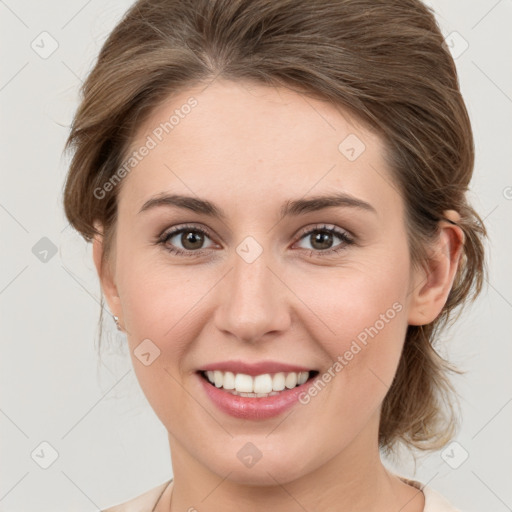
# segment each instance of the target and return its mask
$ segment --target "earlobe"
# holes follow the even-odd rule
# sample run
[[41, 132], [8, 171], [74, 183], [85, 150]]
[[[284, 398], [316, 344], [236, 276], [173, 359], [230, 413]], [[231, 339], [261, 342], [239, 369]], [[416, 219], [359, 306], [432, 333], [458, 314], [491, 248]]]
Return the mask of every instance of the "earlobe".
[[451, 209], [444, 213], [448, 222], [444, 220], [440, 221], [440, 232], [438, 238], [432, 247], [426, 268], [422, 271], [417, 271], [414, 277], [410, 303], [408, 321], [409, 325], [425, 325], [434, 321], [442, 311], [452, 287], [462, 254], [464, 243], [464, 232], [456, 223], [460, 218], [459, 214]]

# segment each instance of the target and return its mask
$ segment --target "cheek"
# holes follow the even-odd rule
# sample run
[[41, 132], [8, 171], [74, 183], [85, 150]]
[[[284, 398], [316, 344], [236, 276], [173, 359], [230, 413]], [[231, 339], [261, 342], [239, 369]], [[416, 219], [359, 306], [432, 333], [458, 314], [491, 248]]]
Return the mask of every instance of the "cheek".
[[380, 260], [380, 265], [367, 265], [343, 269], [331, 269], [324, 273], [316, 272], [314, 276], [295, 280], [299, 285], [293, 288], [299, 296], [306, 297], [310, 312], [305, 311], [301, 319], [308, 328], [309, 335], [321, 346], [331, 362], [324, 375], [333, 396], [332, 404], [338, 404], [337, 414], [344, 415], [347, 409], [359, 412], [362, 417], [374, 410], [384, 398], [396, 372], [407, 328], [406, 308], [408, 284], [408, 259]]
[[408, 280], [405, 261], [405, 266], [382, 264], [374, 269], [369, 265], [338, 270], [334, 268], [305, 275], [291, 277], [294, 283], [294, 292], [300, 297], [304, 297], [310, 312], [302, 316], [301, 321], [309, 317], [312, 337], [322, 343], [333, 358], [349, 349], [352, 341], [357, 340], [362, 346], [377, 336], [394, 338], [397, 333], [403, 333], [403, 325], [406, 320], [404, 314], [406, 307]]
[[[322, 353], [328, 367], [337, 361], [341, 364], [332, 370], [337, 374], [335, 388], [344, 385], [343, 399], [380, 395], [378, 389], [390, 384], [396, 369], [406, 330], [405, 304], [408, 285], [408, 260], [397, 253], [388, 258], [378, 255], [340, 267], [302, 266], [291, 266], [281, 270], [282, 280], [292, 286], [288, 301], [284, 306], [295, 319], [292, 328], [296, 332], [304, 331]], [[201, 339], [201, 332], [214, 316], [216, 306], [214, 288], [223, 286], [218, 277], [223, 274], [222, 269], [204, 265], [172, 265], [163, 258], [147, 257], [142, 252], [121, 252], [117, 262], [119, 291], [121, 298], [125, 326], [130, 334], [128, 338], [132, 354], [144, 339], [153, 340], [162, 352], [151, 373], [142, 368], [139, 361], [134, 360], [134, 366], [140, 369], [139, 378], [148, 384], [161, 378], [159, 369], [169, 368], [176, 377], [183, 378], [178, 372], [181, 364], [187, 362], [187, 355], [194, 350], [196, 340]], [[166, 381], [172, 381], [172, 377], [163, 375]]]
[[[290, 430], [287, 439], [291, 446], [309, 446], [303, 456], [308, 460], [328, 460], [334, 451], [348, 444], [364, 426], [384, 398], [395, 373], [406, 329], [405, 303], [407, 291], [407, 261], [392, 259], [376, 258], [340, 267], [289, 266], [277, 273], [289, 287], [284, 295], [286, 302], [280, 304], [293, 318], [289, 332], [282, 332], [283, 337], [293, 337], [296, 333], [311, 341], [310, 350], [323, 358], [333, 374], [325, 389], [299, 410], [304, 416], [302, 421], [313, 422], [311, 437], [304, 444], [304, 432]], [[196, 346], [197, 340], [204, 339], [220, 302], [217, 298], [224, 295], [223, 284], [219, 279], [227, 269], [192, 264], [173, 267], [163, 260], [150, 260], [133, 252], [118, 261], [118, 284], [134, 369], [143, 391], [156, 414], [172, 434], [181, 439], [193, 439], [201, 448], [200, 452], [207, 453], [218, 444], [212, 440], [198, 441], [197, 425], [211, 425], [211, 419], [197, 402], [191, 399], [186, 372], [190, 367], [189, 356], [205, 348]], [[149, 366], [144, 366], [134, 355], [134, 350], [145, 339], [154, 340], [161, 350], [160, 356]], [[277, 454], [279, 447], [287, 446], [285, 442], [267, 440]], [[218, 459], [222, 462], [226, 447], [219, 449]], [[283, 460], [293, 459], [284, 449]], [[189, 419], [177, 423], [175, 417]]]
[[[371, 260], [350, 263], [343, 267], [310, 267], [307, 272], [302, 265], [281, 270], [283, 280], [291, 285], [289, 302], [283, 306], [296, 317], [297, 329], [307, 330], [310, 336], [333, 361], [342, 354], [359, 353], [358, 360], [366, 359], [369, 347], [380, 356], [395, 353], [393, 342], [399, 349], [403, 340], [405, 317], [404, 313], [408, 283], [407, 260], [394, 253], [393, 258], [375, 257]], [[165, 350], [176, 354], [183, 352], [213, 315], [217, 306], [208, 296], [216, 287], [223, 287], [218, 278], [222, 271], [206, 265], [193, 265], [172, 266], [162, 258], [150, 258], [132, 253], [118, 259], [118, 285], [126, 328], [132, 334], [131, 343], [136, 344], [147, 338], [166, 343]], [[362, 348], [359, 352], [354, 342]], [[193, 333], [195, 325], [198, 332]], [[372, 341], [381, 340], [379, 344]]]
[[192, 327], [200, 322], [193, 322], [202, 307], [202, 300], [215, 285], [218, 276], [209, 272], [201, 271], [191, 266], [184, 266], [171, 268], [167, 265], [138, 263], [134, 261], [120, 274], [121, 287], [120, 292], [124, 318], [127, 329], [136, 336], [155, 339], [162, 343], [166, 340], [174, 340], [178, 343], [176, 347], [166, 346], [166, 350], [178, 350], [181, 346], [180, 340], [193, 339]]
[[[219, 279], [219, 274], [214, 270], [199, 269], [193, 265], [172, 266], [164, 261], [147, 260], [132, 253], [130, 258], [126, 258], [119, 267], [119, 291], [133, 366], [142, 389], [157, 414], [165, 425], [170, 420], [163, 415], [175, 415], [196, 406], [184, 390], [182, 383], [188, 382], [191, 373], [194, 369], [191, 356], [199, 351], [197, 344], [202, 338], [202, 332], [214, 313], [214, 308], [209, 306], [208, 298]], [[145, 343], [159, 355], [149, 366], [144, 366], [137, 357]]]
[[[120, 294], [133, 367], [142, 390], [155, 412], [165, 426], [174, 425], [172, 419], [182, 414], [191, 417], [197, 417], [197, 404], [185, 390], [184, 384], [190, 376], [189, 354], [194, 351], [195, 345], [200, 336], [206, 317], [202, 300], [218, 280], [218, 276], [194, 270], [193, 266], [171, 268], [153, 263], [147, 265], [142, 261], [137, 262], [134, 257], [131, 262], [125, 261], [124, 271], [119, 272]], [[158, 356], [147, 366], [138, 357], [149, 352], [151, 361], [154, 351]]]

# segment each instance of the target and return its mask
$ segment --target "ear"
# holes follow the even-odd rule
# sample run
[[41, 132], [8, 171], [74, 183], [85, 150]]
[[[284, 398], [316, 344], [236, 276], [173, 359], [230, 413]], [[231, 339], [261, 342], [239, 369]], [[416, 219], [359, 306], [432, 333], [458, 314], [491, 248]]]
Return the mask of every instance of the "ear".
[[[464, 244], [464, 233], [458, 225], [442, 220], [440, 224], [440, 232], [438, 238], [431, 248], [427, 269], [418, 269], [414, 274], [408, 321], [409, 325], [425, 325], [435, 320], [442, 310], [446, 302], [451, 289], [460, 260]], [[460, 216], [455, 210], [448, 210], [444, 212], [444, 217], [455, 223], [460, 220]]]
[[101, 234], [96, 234], [92, 241], [93, 260], [99, 277], [102, 290], [110, 310], [112, 313], [121, 319], [122, 315], [120, 300], [111, 266], [107, 263], [102, 267], [102, 258], [104, 250], [103, 239], [103, 226], [95, 221], [94, 226]]

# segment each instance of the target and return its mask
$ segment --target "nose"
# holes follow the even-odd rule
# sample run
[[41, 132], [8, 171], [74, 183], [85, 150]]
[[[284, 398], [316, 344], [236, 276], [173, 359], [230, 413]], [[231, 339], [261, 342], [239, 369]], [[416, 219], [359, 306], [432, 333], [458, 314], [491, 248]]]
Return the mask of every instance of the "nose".
[[291, 321], [290, 306], [289, 302], [291, 293], [281, 276], [271, 267], [276, 267], [267, 257], [267, 253], [264, 251], [255, 261], [249, 262], [238, 254], [234, 254], [232, 267], [219, 284], [219, 303], [215, 313], [215, 327], [221, 331], [243, 341], [253, 343], [269, 337], [273, 338], [289, 328]]

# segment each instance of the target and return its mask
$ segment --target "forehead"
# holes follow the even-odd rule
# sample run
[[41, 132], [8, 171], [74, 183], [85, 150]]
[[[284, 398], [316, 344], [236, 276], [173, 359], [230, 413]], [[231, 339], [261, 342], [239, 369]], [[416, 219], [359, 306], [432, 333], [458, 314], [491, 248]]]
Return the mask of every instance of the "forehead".
[[[339, 106], [311, 98], [283, 87], [270, 87], [253, 83], [216, 80], [208, 86], [201, 85], [174, 95], [152, 112], [144, 124], [140, 126], [130, 148], [129, 155], [134, 151], [145, 154], [136, 161], [124, 181], [119, 200], [139, 209], [151, 195], [170, 192], [207, 197], [217, 202], [244, 202], [247, 210], [253, 202], [260, 207], [266, 201], [279, 201], [294, 197], [324, 192], [344, 191], [386, 209], [386, 202], [396, 202], [398, 193], [392, 183], [383, 158], [384, 147], [380, 137], [365, 128]], [[144, 146], [151, 149], [141, 151]]]

